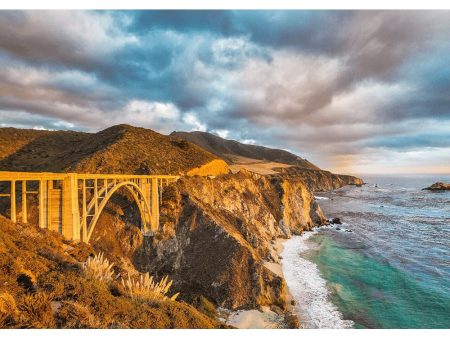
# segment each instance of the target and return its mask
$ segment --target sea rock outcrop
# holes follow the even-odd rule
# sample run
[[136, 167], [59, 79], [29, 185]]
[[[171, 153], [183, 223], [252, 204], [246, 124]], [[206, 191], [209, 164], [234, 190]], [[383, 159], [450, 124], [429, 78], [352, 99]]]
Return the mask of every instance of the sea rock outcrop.
[[440, 191], [450, 190], [450, 183], [437, 182], [428, 187], [423, 189], [423, 190]]

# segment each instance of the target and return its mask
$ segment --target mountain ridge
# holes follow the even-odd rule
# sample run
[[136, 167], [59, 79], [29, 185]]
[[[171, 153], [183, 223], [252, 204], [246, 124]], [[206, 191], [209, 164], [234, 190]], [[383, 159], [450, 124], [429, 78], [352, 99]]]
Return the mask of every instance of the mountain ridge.
[[293, 165], [295, 165], [306, 168], [319, 170], [320, 168], [303, 158], [297, 155], [281, 149], [276, 149], [258, 145], [247, 144], [234, 140], [229, 140], [213, 134], [199, 131], [187, 132], [183, 132], [174, 131], [170, 135], [179, 137], [198, 145], [219, 157], [223, 159], [230, 164], [236, 163], [236, 157], [243, 157], [258, 160], [275, 162]]

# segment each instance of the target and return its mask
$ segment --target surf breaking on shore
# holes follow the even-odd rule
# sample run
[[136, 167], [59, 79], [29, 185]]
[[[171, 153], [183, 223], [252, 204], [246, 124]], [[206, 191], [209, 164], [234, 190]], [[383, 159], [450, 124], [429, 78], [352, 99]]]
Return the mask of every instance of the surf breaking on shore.
[[309, 232], [300, 236], [296, 236], [288, 240], [284, 244], [284, 249], [282, 253], [282, 268], [289, 290], [296, 302], [295, 308], [298, 312], [302, 324], [302, 328], [321, 329], [336, 329], [340, 328], [344, 329], [353, 327], [353, 321], [343, 319], [342, 315], [334, 304], [330, 300], [330, 292], [326, 285], [326, 281], [322, 278], [316, 265], [301, 256], [301, 254], [314, 248], [314, 243], [308, 240], [315, 232]]

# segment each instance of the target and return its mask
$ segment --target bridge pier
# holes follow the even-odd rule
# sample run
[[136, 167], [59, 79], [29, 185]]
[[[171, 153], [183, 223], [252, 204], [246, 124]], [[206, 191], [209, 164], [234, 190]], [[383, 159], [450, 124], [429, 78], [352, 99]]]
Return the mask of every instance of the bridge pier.
[[68, 174], [68, 176], [63, 179], [62, 196], [62, 234], [65, 238], [70, 239], [76, 241], [80, 241], [80, 217], [78, 201], [78, 187], [77, 174]]
[[158, 180], [154, 177], [151, 181], [151, 218], [152, 216], [151, 223], [151, 228], [152, 230], [160, 228], [159, 227], [159, 197], [158, 184]]

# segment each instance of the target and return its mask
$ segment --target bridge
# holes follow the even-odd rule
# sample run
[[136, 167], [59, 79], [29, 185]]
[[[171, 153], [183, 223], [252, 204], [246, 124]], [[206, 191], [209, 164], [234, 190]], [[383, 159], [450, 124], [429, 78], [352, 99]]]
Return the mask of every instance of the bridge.
[[[141, 216], [141, 227], [144, 233], [153, 233], [157, 231], [159, 226], [159, 208], [163, 187], [177, 180], [180, 176], [158, 175], [126, 175], [104, 174], [51, 173], [17, 172], [0, 172], [0, 184], [5, 191], [0, 191], [0, 197], [8, 198], [10, 203], [10, 218], [12, 222], [17, 222], [18, 206], [17, 200], [20, 195], [21, 219], [23, 223], [28, 223], [27, 195], [36, 194], [38, 198], [38, 209], [39, 227], [59, 232], [68, 240], [89, 242], [102, 211], [114, 193], [122, 187], [130, 193], [137, 205]], [[18, 197], [17, 188], [21, 189]]]

